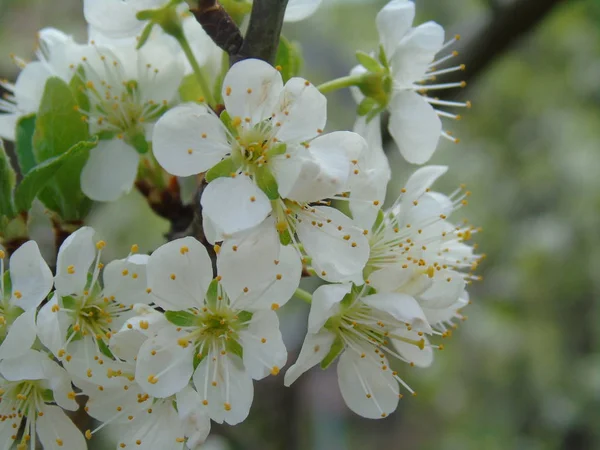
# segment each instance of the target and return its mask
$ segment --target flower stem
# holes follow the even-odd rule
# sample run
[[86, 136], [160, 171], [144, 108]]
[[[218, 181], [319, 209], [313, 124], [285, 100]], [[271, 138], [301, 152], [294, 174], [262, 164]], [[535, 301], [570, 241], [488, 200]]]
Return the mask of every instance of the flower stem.
[[358, 85], [362, 81], [363, 75], [351, 75], [335, 79], [324, 83], [316, 87], [321, 93], [325, 94], [336, 90]]
[[300, 288], [299, 288], [295, 290], [294, 296], [299, 299], [300, 299], [309, 304], [313, 303], [312, 302], [312, 294]]
[[180, 45], [190, 64], [193, 70], [207, 103], [213, 106], [215, 105], [209, 82], [207, 79], [205, 71], [200, 67], [185, 36], [182, 32], [181, 34], [175, 37]]

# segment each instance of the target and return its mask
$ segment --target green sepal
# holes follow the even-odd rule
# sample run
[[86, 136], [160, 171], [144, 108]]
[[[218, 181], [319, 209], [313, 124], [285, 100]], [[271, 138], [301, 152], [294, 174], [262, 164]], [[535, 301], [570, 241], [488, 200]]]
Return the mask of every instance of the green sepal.
[[219, 294], [219, 282], [217, 279], [213, 279], [209, 285], [205, 298], [207, 304], [210, 309], [214, 310], [217, 305]]
[[239, 342], [238, 342], [234, 339], [229, 339], [226, 343], [226, 350], [231, 353], [234, 354], [243, 359], [243, 348]]
[[2, 279], [4, 288], [4, 292], [3, 293], [4, 297], [2, 300], [0, 297], [0, 301], [4, 301], [4, 303], [7, 303], [11, 296], [12, 290], [12, 284], [9, 270], [6, 270], [2, 276]]
[[285, 84], [290, 78], [297, 76], [301, 72], [303, 62], [300, 48], [296, 43], [292, 43], [283, 36], [281, 35], [275, 61], [275, 65], [280, 67], [280, 72]]
[[233, 136], [237, 136], [238, 134], [236, 127], [233, 126], [232, 119], [228, 112], [226, 111], [222, 111], [219, 117], [221, 121]]
[[114, 359], [115, 359], [114, 356], [109, 348], [106, 343], [102, 340], [97, 340], [98, 348], [102, 354], [103, 354], [109, 358]]
[[378, 55], [378, 59], [382, 66], [388, 71], [390, 70], [389, 64], [386, 53], [385, 52], [384, 46], [380, 43]]
[[291, 235], [288, 229], [287, 229], [282, 232], [279, 233], [279, 238], [281, 245], [287, 246], [288, 245], [292, 242]]
[[137, 44], [136, 49], [137, 50], [141, 49], [145, 44], [150, 36], [151, 33], [154, 25], [154, 23], [150, 21], [144, 28], [141, 34]]
[[55, 403], [54, 394], [52, 389], [45, 389], [44, 391], [43, 389], [41, 396], [42, 398], [45, 403]]
[[357, 109], [357, 114], [360, 116], [365, 116], [370, 112], [377, 106], [377, 102], [372, 98], [368, 97], [365, 97], [358, 106]]
[[103, 130], [96, 134], [97, 139], [100, 140], [111, 140], [115, 138], [117, 134], [117, 133], [113, 131]]
[[0, 217], [4, 216], [10, 218], [14, 217], [16, 213], [13, 196], [13, 192], [16, 182], [16, 175], [9, 158], [5, 151], [2, 140], [0, 140]]
[[198, 317], [190, 312], [182, 310], [183, 311], [167, 311], [164, 313], [165, 317], [168, 321], [174, 325], [182, 327], [188, 327], [192, 326], [197, 325], [198, 321]]
[[77, 301], [74, 297], [70, 296], [63, 296], [65, 297], [61, 297], [61, 300], [63, 308], [71, 310], [75, 310], [77, 305]]
[[84, 67], [80, 65], [77, 68], [74, 75], [69, 83], [69, 86], [77, 103], [82, 110], [86, 111], [90, 111], [90, 102], [88, 97], [86, 93], [86, 86], [85, 81], [86, 79]]
[[219, 162], [206, 172], [205, 178], [208, 183], [218, 178], [231, 176], [232, 173], [236, 173], [239, 166], [235, 164], [231, 157], [227, 157]]
[[[353, 288], [350, 293], [346, 294], [340, 303], [340, 308], [345, 309], [352, 305], [356, 296], [356, 292], [354, 292], [356, 286], [353, 286]], [[359, 289], [358, 293], [359, 291], [360, 293], [360, 287]]]
[[[42, 162], [62, 154], [78, 143], [89, 139], [89, 132], [87, 123], [82, 119], [77, 102], [68, 84], [58, 77], [50, 77], [46, 83], [37, 117], [33, 141], [33, 151], [36, 161]], [[87, 152], [80, 152], [77, 156], [70, 158], [58, 171], [39, 195], [40, 200], [49, 208], [59, 213], [64, 220], [79, 220], [86, 215], [92, 202], [84, 196], [80, 186], [80, 175], [88, 157]]]
[[139, 154], [143, 154], [148, 153], [150, 147], [147, 141], [144, 133], [140, 131], [132, 133], [128, 133], [125, 138], [125, 142], [134, 148]]
[[374, 108], [366, 115], [366, 122], [369, 123], [378, 115], [384, 111], [385, 111], [386, 108], [383, 106], [379, 106]]
[[278, 185], [276, 180], [268, 166], [264, 165], [261, 167], [257, 167], [254, 173], [254, 179], [257, 185], [265, 194], [270, 200], [275, 200], [279, 199]]
[[376, 219], [372, 227], [372, 232], [375, 232], [381, 225], [384, 222], [385, 218], [385, 214], [382, 208], [378, 212]]
[[322, 361], [320, 365], [322, 369], [327, 369], [344, 350], [345, 346], [343, 339], [338, 335], [337, 335], [328, 353]]
[[186, 75], [180, 84], [179, 91], [180, 96], [182, 102], [198, 102], [205, 94], [202, 89], [197, 80], [197, 78], [194, 73]]
[[253, 315], [253, 313], [246, 311], [242, 311], [237, 314], [238, 318], [238, 321], [243, 323], [248, 322], [252, 319]]
[[272, 146], [267, 150], [266, 154], [268, 159], [269, 159], [274, 156], [277, 156], [285, 154], [287, 150], [287, 145], [284, 143], [279, 143], [277, 144]]
[[206, 355], [206, 354], [195, 353], [193, 359], [193, 367], [194, 371], [195, 371]]
[[73, 146], [66, 152], [62, 154], [44, 161], [28, 172], [18, 186], [15, 192], [15, 204], [18, 211], [23, 212], [29, 211], [35, 198], [62, 167], [82, 154], [86, 154], [97, 145], [97, 141], [83, 141]]
[[33, 144], [33, 140], [36, 124], [36, 114], [30, 114], [19, 119], [16, 126], [15, 150], [20, 170], [23, 175], [27, 174], [37, 163], [34, 155]]
[[357, 61], [370, 72], [379, 72], [383, 70], [383, 68], [377, 60], [372, 56], [362, 51], [357, 51], [356, 54]]

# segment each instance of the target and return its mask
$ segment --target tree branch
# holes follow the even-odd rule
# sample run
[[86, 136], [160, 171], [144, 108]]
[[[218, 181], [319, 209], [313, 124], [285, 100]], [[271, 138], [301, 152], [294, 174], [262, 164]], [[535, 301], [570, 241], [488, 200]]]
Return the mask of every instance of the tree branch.
[[283, 20], [288, 0], [254, 0], [249, 26], [240, 53], [232, 58], [232, 64], [240, 60], [248, 58], [258, 58], [273, 64], [274, 62], [279, 42]]

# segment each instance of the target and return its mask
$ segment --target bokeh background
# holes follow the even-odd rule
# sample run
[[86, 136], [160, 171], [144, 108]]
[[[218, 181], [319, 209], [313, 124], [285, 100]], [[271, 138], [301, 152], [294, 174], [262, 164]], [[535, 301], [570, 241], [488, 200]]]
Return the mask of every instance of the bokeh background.
[[[216, 447], [245, 450], [351, 450], [366, 449], [507, 450], [600, 449], [600, 0], [417, 0], [417, 23], [433, 19], [445, 27], [449, 36], [461, 32], [459, 59], [472, 64], [463, 75], [468, 81], [468, 88], [446, 95], [473, 101], [460, 122], [446, 124], [462, 141], [457, 145], [444, 141], [431, 162], [450, 165], [451, 170], [435, 187], [448, 193], [464, 182], [473, 193], [468, 207], [460, 210], [454, 220], [465, 218], [484, 229], [475, 237], [481, 251], [489, 255], [478, 271], [484, 279], [471, 287], [473, 303], [465, 312], [469, 319], [460, 325], [431, 368], [425, 370], [401, 366], [401, 375], [419, 394], [402, 400], [396, 413], [383, 421], [371, 421], [355, 416], [345, 407], [338, 390], [335, 370], [312, 370], [291, 389], [282, 387], [282, 375], [256, 384], [255, 401], [248, 421], [237, 427], [213, 426], [213, 435], [223, 437]], [[345, 74], [354, 64], [355, 49], [369, 51], [378, 43], [373, 19], [385, 0], [324, 0], [325, 6], [313, 19], [284, 27], [284, 34], [301, 45], [306, 58], [304, 74], [316, 84]], [[11, 52], [31, 59], [37, 30], [46, 26], [58, 27], [84, 40], [85, 29], [79, 0], [0, 0], [0, 76], [13, 80], [18, 72], [8, 56]], [[168, 224], [154, 216], [138, 193], [133, 193], [118, 203], [96, 207], [89, 221], [111, 242], [109, 257], [123, 257], [133, 241], [149, 252], [163, 241]], [[306, 305], [292, 303], [281, 311], [291, 362], [297, 353], [305, 328]], [[329, 95], [330, 129], [350, 129], [354, 119], [354, 104], [347, 91]], [[392, 201], [414, 167], [403, 163], [393, 145], [387, 150], [395, 173], [387, 198]], [[107, 433], [91, 445], [92, 449], [114, 448]], [[37, 232], [42, 240], [46, 230], [42, 221]]]

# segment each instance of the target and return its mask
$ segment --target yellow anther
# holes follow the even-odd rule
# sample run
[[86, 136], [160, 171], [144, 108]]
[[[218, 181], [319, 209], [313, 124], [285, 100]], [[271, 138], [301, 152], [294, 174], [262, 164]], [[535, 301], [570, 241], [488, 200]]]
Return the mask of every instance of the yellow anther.
[[135, 253], [139, 251], [139, 246], [137, 244], [133, 244], [130, 249], [131, 253]]
[[274, 311], [278, 310], [280, 307], [280, 305], [276, 303], [274, 303], [271, 305], [271, 309]]
[[224, 403], [224, 408], [226, 411], [230, 411], [231, 409], [231, 404], [229, 403]]
[[280, 371], [279, 367], [275, 366], [273, 366], [270, 373], [274, 376], [278, 375]]
[[149, 375], [147, 379], [147, 381], [151, 384], [156, 384], [158, 382], [158, 378], [154, 375]]
[[144, 320], [141, 320], [139, 323], [139, 327], [144, 330], [147, 330], [149, 326], [149, 322]]
[[22, 293], [20, 291], [16, 290], [14, 291], [14, 295], [17, 299], [21, 299], [22, 297]]
[[96, 243], [96, 247], [99, 251], [100, 250], [106, 247], [106, 242], [102, 240], [101, 240]]
[[189, 343], [187, 339], [183, 338], [179, 338], [177, 342], [179, 346], [181, 346], [183, 348], [187, 348], [189, 345]]
[[69, 265], [67, 268], [67, 273], [70, 274], [74, 274], [75, 272], [75, 266], [73, 265]]

